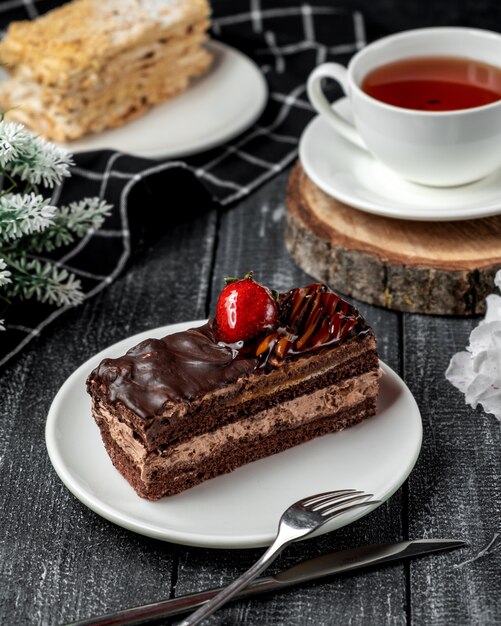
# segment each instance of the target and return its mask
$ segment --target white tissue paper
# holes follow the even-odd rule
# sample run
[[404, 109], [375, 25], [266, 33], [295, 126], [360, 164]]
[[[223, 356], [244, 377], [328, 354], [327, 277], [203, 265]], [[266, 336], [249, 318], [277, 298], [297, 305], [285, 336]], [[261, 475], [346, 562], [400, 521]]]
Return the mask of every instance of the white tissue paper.
[[[497, 419], [501, 421], [501, 296], [493, 294], [486, 297], [486, 316], [473, 331], [470, 336], [470, 342], [465, 351], [457, 353], [452, 357], [445, 375], [448, 381], [465, 394], [465, 401], [475, 409], [480, 403], [486, 412], [494, 414]], [[501, 291], [501, 270], [495, 276], [495, 284]]]

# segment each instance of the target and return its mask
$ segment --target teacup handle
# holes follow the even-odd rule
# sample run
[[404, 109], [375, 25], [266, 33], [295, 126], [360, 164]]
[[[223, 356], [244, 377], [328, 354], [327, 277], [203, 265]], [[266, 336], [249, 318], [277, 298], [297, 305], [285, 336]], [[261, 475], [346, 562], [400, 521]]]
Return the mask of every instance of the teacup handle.
[[314, 107], [321, 115], [325, 116], [337, 132], [352, 143], [366, 150], [367, 148], [354, 126], [341, 117], [331, 106], [324, 94], [322, 89], [321, 82], [322, 78], [330, 78], [338, 82], [347, 96], [349, 95], [349, 90], [347, 78], [347, 71], [345, 67], [336, 63], [325, 63], [317, 67], [310, 75], [307, 82], [307, 92], [310, 100]]

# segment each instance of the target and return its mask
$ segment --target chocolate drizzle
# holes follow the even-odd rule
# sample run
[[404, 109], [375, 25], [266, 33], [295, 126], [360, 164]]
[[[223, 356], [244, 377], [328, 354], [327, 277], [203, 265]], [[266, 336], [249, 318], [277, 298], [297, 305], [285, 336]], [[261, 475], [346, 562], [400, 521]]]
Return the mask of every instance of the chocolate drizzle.
[[304, 354], [329, 346], [336, 345], [355, 335], [365, 334], [369, 329], [367, 325], [356, 309], [333, 292], [325, 284], [314, 283], [303, 288], [296, 288], [279, 296], [279, 328], [264, 337], [257, 346], [255, 353], [260, 359], [260, 366], [267, 368], [280, 366], [285, 359]]
[[161, 339], [150, 339], [142, 342], [117, 359], [105, 359], [89, 376], [89, 385], [95, 382], [103, 386], [110, 402], [120, 401], [137, 414], [145, 418], [160, 412], [167, 402], [187, 401], [227, 385], [259, 368], [266, 371], [281, 366], [285, 362], [324, 348], [337, 345], [350, 338], [364, 335], [371, 330], [357, 310], [322, 284], [315, 283], [306, 287], [294, 289], [279, 296], [279, 326], [273, 332], [263, 335], [237, 346], [218, 342], [212, 319], [202, 327], [167, 336]]

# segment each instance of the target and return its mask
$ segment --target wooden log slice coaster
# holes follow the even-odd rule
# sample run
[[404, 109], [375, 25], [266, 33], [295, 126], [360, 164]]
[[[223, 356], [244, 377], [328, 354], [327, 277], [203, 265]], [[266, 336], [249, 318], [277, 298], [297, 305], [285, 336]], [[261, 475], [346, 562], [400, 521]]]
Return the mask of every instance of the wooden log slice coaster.
[[362, 301], [399, 311], [466, 316], [485, 313], [485, 297], [495, 290], [494, 275], [501, 267], [501, 216], [475, 220], [444, 222], [424, 222], [392, 219], [360, 211], [332, 198], [319, 189], [306, 175], [299, 163], [293, 168], [288, 182], [285, 242], [289, 252], [303, 270], [342, 293]]

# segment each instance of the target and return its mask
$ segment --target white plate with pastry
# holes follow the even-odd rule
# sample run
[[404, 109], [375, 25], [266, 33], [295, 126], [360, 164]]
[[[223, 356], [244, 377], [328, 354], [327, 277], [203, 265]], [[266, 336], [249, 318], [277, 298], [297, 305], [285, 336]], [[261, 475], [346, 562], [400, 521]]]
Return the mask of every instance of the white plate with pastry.
[[266, 82], [258, 67], [247, 57], [231, 47], [208, 39], [211, 9], [207, 0], [174, 0], [138, 3], [133, 0], [83, 0], [64, 4], [35, 19], [11, 23], [0, 45], [0, 61], [6, 72], [0, 81], [0, 108], [7, 112], [6, 119], [21, 123], [49, 140], [64, 143], [73, 153], [107, 149], [149, 157], [178, 157], [209, 149], [240, 133], [258, 118], [267, 100]]
[[[99, 431], [91, 413], [91, 400], [85, 389], [86, 376], [106, 357], [117, 357], [142, 340], [185, 330], [203, 323], [199, 321], [172, 325], [147, 331], [121, 341], [97, 354], [77, 369], [65, 382], [52, 403], [46, 425], [46, 445], [54, 468], [65, 485], [81, 502], [107, 520], [140, 534], [175, 543], [216, 548], [248, 548], [269, 545], [275, 536], [280, 515], [291, 503], [307, 495], [343, 488], [356, 488], [372, 493], [381, 502], [387, 500], [402, 484], [412, 470], [421, 448], [422, 430], [420, 411], [410, 391], [398, 375], [382, 362], [383, 374], [376, 416], [340, 432], [329, 434], [274, 455], [242, 466], [232, 472], [207, 481], [182, 493], [153, 502], [140, 498], [126, 480], [114, 467], [103, 445]], [[335, 519], [317, 534], [328, 532], [355, 521], [373, 511], [374, 506], [351, 511]]]
[[[210, 68], [204, 75], [191, 81], [186, 91], [156, 106], [138, 118], [119, 127], [60, 144], [74, 153], [108, 149], [151, 158], [175, 158], [189, 155], [215, 147], [238, 135], [255, 122], [261, 114], [266, 104], [268, 92], [266, 82], [261, 72], [253, 61], [237, 50], [220, 42], [211, 41], [205, 45], [214, 58]], [[0, 70], [0, 81], [8, 78], [4, 70]]]

